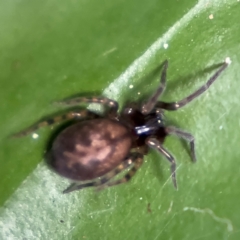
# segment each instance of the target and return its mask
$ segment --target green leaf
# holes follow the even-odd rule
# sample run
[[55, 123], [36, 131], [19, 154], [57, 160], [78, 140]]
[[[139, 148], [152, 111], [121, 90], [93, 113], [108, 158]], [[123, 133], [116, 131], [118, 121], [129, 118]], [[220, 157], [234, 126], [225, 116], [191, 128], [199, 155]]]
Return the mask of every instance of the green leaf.
[[[1, 81], [0, 96], [0, 136], [0, 239], [172, 239], [240, 239], [239, 225], [240, 205], [239, 175], [240, 137], [239, 85], [238, 56], [240, 51], [239, 38], [239, 2], [230, 0], [200, 1], [181, 0], [154, 1], [98, 1], [94, 0], [70, 1], [23, 1], [1, 1], [0, 6], [0, 52], [0, 77]], [[136, 101], [144, 99], [156, 89], [160, 73], [159, 67], [166, 58], [170, 64], [168, 74], [167, 88], [162, 99], [166, 101], [174, 101], [183, 98], [205, 83], [214, 71], [203, 71], [222, 61], [229, 56], [233, 62], [206, 93], [188, 106], [176, 112], [165, 113], [169, 121], [190, 132], [195, 136], [197, 149], [198, 162], [192, 165], [187, 148], [174, 138], [167, 138], [165, 146], [177, 159], [177, 176], [179, 191], [175, 190], [172, 185], [168, 163], [164, 158], [153, 151], [145, 157], [145, 163], [129, 183], [107, 189], [99, 193], [89, 189], [64, 195], [61, 193], [70, 183], [49, 170], [43, 162], [43, 155], [52, 130], [42, 129], [38, 131], [38, 138], [26, 137], [14, 139], [9, 136], [27, 127], [42, 118], [60, 111], [52, 102], [79, 93], [101, 93], [120, 102], [121, 106], [127, 101]]]

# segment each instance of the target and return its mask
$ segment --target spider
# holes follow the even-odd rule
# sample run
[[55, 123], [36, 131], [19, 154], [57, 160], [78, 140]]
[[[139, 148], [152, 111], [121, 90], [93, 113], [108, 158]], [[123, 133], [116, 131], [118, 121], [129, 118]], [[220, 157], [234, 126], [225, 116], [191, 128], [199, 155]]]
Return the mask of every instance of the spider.
[[[221, 64], [219, 68], [207, 82], [194, 92], [180, 101], [167, 103], [158, 100], [165, 88], [168, 63], [167, 59], [163, 64], [163, 69], [160, 78], [160, 83], [153, 95], [145, 102], [141, 105], [136, 103], [127, 106], [118, 114], [118, 103], [111, 99], [104, 97], [78, 97], [58, 102], [64, 105], [75, 106], [84, 103], [97, 103], [106, 107], [106, 111], [101, 115], [87, 109], [83, 110], [70, 111], [66, 114], [54, 117], [38, 123], [16, 134], [16, 137], [26, 135], [33, 132], [39, 128], [59, 122], [76, 118], [76, 122], [62, 130], [54, 140], [48, 153], [47, 162], [56, 173], [73, 181], [73, 183], [62, 193], [67, 193], [89, 187], [94, 187], [99, 190], [112, 186], [127, 182], [132, 178], [143, 162], [143, 158], [148, 152], [149, 148], [155, 149], [169, 161], [171, 168], [171, 175], [174, 187], [177, 188], [176, 173], [176, 164], [173, 156], [163, 145], [165, 138], [169, 135], [175, 135], [189, 142], [192, 161], [196, 163], [195, 145], [193, 135], [173, 126], [166, 126], [163, 120], [164, 116], [164, 110], [177, 110], [186, 105], [206, 91], [211, 85], [227, 67], [230, 63], [230, 59], [226, 58], [225, 62]], [[126, 173], [120, 178], [115, 180], [115, 176], [126, 170]]]

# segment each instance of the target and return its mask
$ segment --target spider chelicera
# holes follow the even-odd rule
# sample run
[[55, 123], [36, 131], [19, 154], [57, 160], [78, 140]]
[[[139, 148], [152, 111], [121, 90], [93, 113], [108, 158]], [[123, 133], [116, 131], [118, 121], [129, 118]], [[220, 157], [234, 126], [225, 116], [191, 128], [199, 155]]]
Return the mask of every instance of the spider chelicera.
[[[174, 187], [177, 188], [176, 173], [176, 165], [174, 157], [163, 147], [164, 139], [169, 135], [175, 135], [189, 142], [190, 146], [192, 161], [196, 161], [194, 138], [191, 134], [184, 131], [173, 126], [166, 126], [163, 120], [164, 110], [177, 110], [187, 104], [207, 90], [210, 86], [227, 67], [231, 63], [229, 57], [225, 61], [207, 82], [197, 90], [180, 101], [168, 103], [164, 102], [158, 100], [165, 88], [168, 63], [167, 59], [164, 63], [159, 85], [155, 92], [146, 102], [141, 105], [135, 104], [126, 106], [121, 113], [118, 113], [118, 103], [114, 100], [103, 97], [79, 97], [60, 102], [62, 105], [75, 106], [81, 103], [98, 103], [106, 106], [106, 110], [103, 116], [88, 110], [71, 111], [65, 114], [48, 119], [37, 124], [19, 133], [15, 134], [16, 137], [25, 135], [33, 132], [37, 129], [44, 126], [51, 125], [57, 122], [73, 119], [80, 120], [61, 131], [53, 142], [48, 154], [47, 162], [54, 171], [63, 176], [74, 181], [63, 193], [67, 193], [89, 187], [95, 187], [99, 190], [108, 187], [129, 181], [143, 163], [143, 156], [148, 153], [149, 148], [155, 149], [165, 157], [170, 162], [172, 179]], [[122, 178], [116, 180], [114, 177], [125, 170], [128, 170]]]

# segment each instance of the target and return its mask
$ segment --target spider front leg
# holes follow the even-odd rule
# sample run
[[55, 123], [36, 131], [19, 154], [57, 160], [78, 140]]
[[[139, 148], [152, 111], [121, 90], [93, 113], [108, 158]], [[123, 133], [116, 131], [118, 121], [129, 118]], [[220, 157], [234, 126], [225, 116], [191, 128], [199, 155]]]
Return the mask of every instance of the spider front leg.
[[142, 114], [146, 115], [151, 112], [151, 111], [155, 106], [157, 102], [159, 97], [160, 97], [164, 90], [166, 85], [166, 77], [168, 65], [168, 61], [166, 59], [163, 65], [163, 68], [160, 80], [160, 84], [156, 91], [154, 93], [148, 100], [144, 105], [143, 103], [141, 110]]
[[193, 162], [196, 162], [195, 144], [195, 141], [193, 135], [175, 127], [171, 126], [165, 128], [166, 133], [170, 135], [175, 135], [189, 142], [190, 143], [190, 147], [191, 157]]
[[172, 102], [168, 103], [160, 101], [156, 105], [157, 108], [161, 108], [167, 110], [177, 110], [182, 107], [186, 105], [199, 96], [205, 92], [214, 82], [220, 75], [228, 66], [231, 63], [229, 58], [227, 58], [223, 64], [221, 66], [209, 80], [202, 86], [193, 93], [181, 100], [177, 102]]
[[29, 134], [37, 130], [42, 127], [49, 126], [53, 125], [53, 124], [61, 122], [67, 120], [75, 119], [90, 118], [94, 118], [98, 116], [98, 115], [88, 110], [81, 110], [77, 111], [71, 111], [65, 114], [60, 115], [50, 118], [44, 120], [39, 122], [20, 132], [13, 135], [11, 136], [14, 137], [21, 137]]
[[157, 150], [163, 155], [164, 155], [169, 162], [170, 162], [171, 166], [171, 170], [172, 180], [175, 188], [177, 189], [176, 174], [176, 165], [174, 157], [165, 149], [157, 139], [153, 138], [148, 138], [146, 141], [146, 142], [148, 146]]
[[[75, 183], [71, 184], [68, 188], [63, 191], [64, 194], [69, 193], [73, 191], [80, 190], [87, 187], [97, 187], [97, 190], [101, 190], [108, 187], [122, 183], [129, 181], [130, 179], [141, 165], [143, 160], [142, 154], [137, 153], [133, 153], [128, 157], [119, 165], [116, 168], [109, 172], [104, 176], [99, 179], [91, 181], [92, 182], [82, 183]], [[111, 182], [108, 182], [117, 175], [131, 166], [132, 165], [131, 169], [122, 179]]]
[[75, 106], [80, 104], [83, 103], [96, 103], [100, 104], [104, 106], [106, 106], [110, 109], [108, 113], [109, 115], [114, 117], [116, 114], [118, 110], [118, 103], [115, 101], [111, 99], [104, 97], [78, 97], [74, 98], [61, 101], [55, 102], [61, 105]]

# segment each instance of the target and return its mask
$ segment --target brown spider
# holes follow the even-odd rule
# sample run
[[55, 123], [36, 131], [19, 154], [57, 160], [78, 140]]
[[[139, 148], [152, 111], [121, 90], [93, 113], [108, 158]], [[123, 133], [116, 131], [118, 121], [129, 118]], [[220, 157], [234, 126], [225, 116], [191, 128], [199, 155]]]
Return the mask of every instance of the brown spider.
[[[118, 113], [118, 102], [104, 97], [95, 97], [91, 98], [79, 97], [60, 102], [61, 104], [75, 106], [81, 103], [98, 103], [107, 107], [106, 115], [102, 116], [89, 110], [70, 111], [66, 114], [43, 121], [15, 135], [16, 136], [22, 136], [30, 133], [41, 127], [49, 125], [65, 120], [73, 119], [82, 120], [69, 126], [62, 131], [55, 139], [48, 154], [48, 163], [52, 169], [60, 175], [65, 177], [74, 181], [63, 193], [67, 193], [89, 187], [94, 187], [101, 189], [129, 181], [143, 163], [143, 155], [147, 154], [149, 148], [155, 149], [163, 155], [171, 163], [171, 174], [174, 187], [177, 188], [176, 175], [176, 165], [174, 157], [163, 146], [164, 139], [168, 135], [175, 135], [190, 142], [191, 157], [194, 163], [196, 159], [194, 143], [194, 138], [191, 134], [181, 130], [173, 126], [165, 126], [163, 119], [164, 110], [176, 110], [184, 106], [207, 90], [210, 86], [227, 67], [231, 60], [228, 57], [226, 60], [210, 79], [206, 83], [193, 93], [185, 98], [177, 102], [165, 103], [167, 102], [157, 101], [165, 88], [168, 63], [167, 59], [164, 63], [159, 86], [152, 96], [143, 104], [139, 108], [136, 104], [130, 106], [126, 106], [121, 113]], [[117, 174], [127, 169], [129, 171], [119, 180], [113, 179]]]

